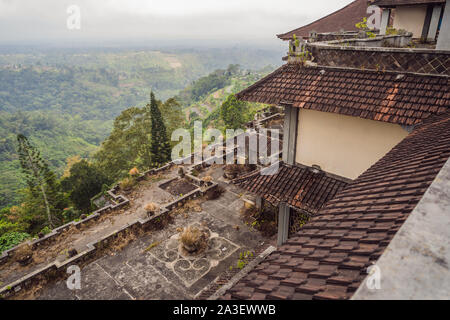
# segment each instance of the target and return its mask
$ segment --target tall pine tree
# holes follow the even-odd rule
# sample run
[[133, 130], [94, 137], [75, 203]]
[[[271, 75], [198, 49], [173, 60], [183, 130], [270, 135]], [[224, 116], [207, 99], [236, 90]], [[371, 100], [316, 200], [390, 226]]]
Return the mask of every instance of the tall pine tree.
[[150, 97], [150, 104], [151, 126], [151, 143], [150, 150], [153, 162], [155, 166], [159, 166], [169, 161], [171, 156], [171, 151], [170, 142], [168, 138], [165, 124], [156, 100], [153, 92], [151, 92]]
[[60, 221], [59, 216], [66, 203], [61, 188], [54, 173], [49, 169], [47, 164], [41, 157], [39, 150], [32, 146], [28, 140], [24, 135], [20, 134], [17, 136], [18, 144], [18, 151], [20, 163], [31, 194], [35, 199], [39, 199], [44, 204], [48, 225], [53, 229]]

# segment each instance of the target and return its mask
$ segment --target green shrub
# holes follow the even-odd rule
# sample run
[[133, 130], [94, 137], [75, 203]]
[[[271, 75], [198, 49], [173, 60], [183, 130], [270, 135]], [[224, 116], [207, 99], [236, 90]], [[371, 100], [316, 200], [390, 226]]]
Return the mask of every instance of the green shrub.
[[0, 236], [1, 236], [9, 232], [11, 232], [20, 231], [20, 227], [18, 223], [15, 223], [4, 220], [0, 220]]
[[63, 212], [64, 223], [67, 223], [72, 221], [80, 217], [80, 212], [76, 210], [72, 207], [69, 208], [65, 208]]
[[15, 232], [10, 232], [3, 234], [5, 235], [0, 236], [0, 253], [13, 247], [19, 244], [25, 240], [30, 237], [30, 235], [26, 233], [13, 231]]
[[42, 233], [44, 235], [50, 234], [49, 233], [53, 230], [47, 226], [46, 226], [39, 232]]

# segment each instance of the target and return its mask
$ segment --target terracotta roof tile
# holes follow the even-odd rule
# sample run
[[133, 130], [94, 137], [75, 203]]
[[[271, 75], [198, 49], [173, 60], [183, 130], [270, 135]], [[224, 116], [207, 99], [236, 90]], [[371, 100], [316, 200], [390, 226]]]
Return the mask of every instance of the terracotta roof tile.
[[[237, 94], [238, 99], [254, 102], [273, 104], [291, 103], [295, 107], [325, 112], [329, 112], [404, 125], [411, 125], [419, 123], [433, 114], [439, 114], [447, 111], [450, 105], [450, 77], [441, 76], [410, 74], [403, 74], [403, 77], [397, 79], [398, 73], [324, 67], [303, 67], [298, 64], [288, 63], [246, 89]], [[435, 84], [428, 90], [419, 90], [426, 82]], [[332, 93], [326, 98], [328, 91]]]
[[[343, 189], [330, 201], [297, 233], [240, 281], [222, 298], [252, 298], [257, 295], [258, 299], [282, 298], [287, 299], [347, 299], [351, 297], [365, 277], [367, 267], [378, 259], [423, 195], [450, 156], [450, 112], [429, 118], [415, 128], [407, 137], [376, 163], [353, 182]], [[268, 273], [277, 279], [258, 284], [247, 280]], [[372, 199], [365, 210], [355, 210], [360, 213], [355, 215], [353, 208], [361, 206], [361, 202], [368, 198]]]
[[289, 166], [281, 162], [277, 173], [273, 175], [262, 175], [260, 171], [256, 171], [242, 177], [234, 180], [233, 183], [249, 191], [257, 194], [262, 197], [267, 201], [276, 206], [281, 202], [285, 202], [293, 207], [307, 211], [314, 214], [340, 190], [348, 184], [349, 180], [343, 178], [338, 179], [323, 172], [314, 173], [310, 168], [299, 165]]

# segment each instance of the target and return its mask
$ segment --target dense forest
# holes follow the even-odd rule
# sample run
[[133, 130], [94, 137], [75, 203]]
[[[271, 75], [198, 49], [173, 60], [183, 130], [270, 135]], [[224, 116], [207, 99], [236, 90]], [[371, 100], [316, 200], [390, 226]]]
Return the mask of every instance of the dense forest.
[[[185, 109], [215, 89], [220, 89], [226, 83], [232, 81], [229, 76], [218, 76], [222, 71], [214, 72], [220, 68], [225, 68], [233, 62], [239, 63], [242, 69], [250, 69], [261, 68], [267, 65], [279, 63], [279, 56], [276, 52], [239, 48], [233, 49], [175, 50], [164, 52], [160, 51], [111, 49], [32, 51], [18, 53], [0, 50], [0, 174], [2, 178], [0, 182], [0, 208], [20, 202], [21, 195], [17, 191], [25, 186], [20, 170], [16, 148], [16, 134], [25, 134], [40, 150], [58, 176], [63, 173], [67, 158], [77, 155], [88, 159], [103, 140], [107, 138], [113, 127], [113, 120], [124, 110], [132, 106], [143, 107], [148, 100], [151, 89], [159, 99], [166, 100], [176, 95]], [[218, 81], [209, 81], [214, 78]]]
[[[249, 67], [255, 66], [255, 59], [259, 57], [262, 64], [271, 60], [271, 55], [242, 53], [241, 59], [234, 59], [244, 65], [232, 64], [223, 66], [226, 54], [219, 52], [193, 52], [172, 53], [132, 52], [87, 53], [39, 55], [35, 54], [0, 54], [0, 176], [0, 252], [29, 237], [48, 232], [54, 227], [80, 217], [93, 209], [90, 199], [114, 183], [129, 184], [133, 182], [130, 176], [130, 169], [137, 171], [157, 166], [169, 160], [171, 143], [168, 139], [172, 131], [181, 126], [189, 128], [194, 120], [204, 120], [204, 127], [213, 125], [219, 128], [227, 126], [239, 127], [252, 118], [259, 105], [239, 103], [232, 95], [271, 71], [273, 67], [262, 68], [258, 71], [251, 71]], [[223, 67], [215, 70], [207, 70], [215, 66]]]

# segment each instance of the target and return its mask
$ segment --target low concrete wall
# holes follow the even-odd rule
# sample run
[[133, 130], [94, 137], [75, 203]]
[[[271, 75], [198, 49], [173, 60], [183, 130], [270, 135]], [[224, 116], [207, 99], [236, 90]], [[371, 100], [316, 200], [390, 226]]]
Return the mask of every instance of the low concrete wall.
[[[136, 233], [141, 230], [147, 230], [161, 222], [160, 220], [166, 218], [172, 210], [182, 205], [188, 201], [202, 196], [210, 190], [217, 187], [218, 183], [208, 182], [205, 188], [199, 188], [172, 202], [162, 207], [159, 213], [153, 216], [142, 219], [138, 219], [131, 223], [103, 237], [97, 241], [88, 244], [85, 250], [77, 255], [62, 262], [54, 261], [46, 266], [32, 272], [0, 289], [0, 296], [4, 298], [10, 298], [22, 290], [31, 288], [35, 284], [46, 279], [51, 279], [61, 275], [66, 274], [67, 267], [71, 265], [78, 264], [89, 261], [94, 259], [100, 250], [107, 247], [114, 239], [125, 233]], [[59, 232], [64, 229], [60, 226]], [[82, 220], [85, 222], [89, 218]]]
[[[307, 50], [311, 56], [309, 63], [320, 66], [342, 67], [347, 68], [367, 69], [381, 71], [392, 71], [431, 74], [450, 75], [450, 51], [419, 48], [403, 48], [411, 41], [411, 34], [401, 35], [380, 36], [375, 38], [339, 40], [332, 41], [307, 43], [302, 46], [300, 50]], [[296, 52], [289, 55], [287, 59], [289, 63], [296, 63], [301, 62], [303, 58], [299, 57], [300, 52]]]
[[[30, 288], [36, 283], [45, 279], [54, 278], [60, 275], [65, 275], [68, 266], [79, 263], [89, 261], [95, 258], [100, 249], [107, 247], [110, 242], [118, 237], [125, 232], [135, 232], [149, 228], [158, 223], [161, 219], [166, 217], [174, 209], [181, 206], [188, 201], [205, 195], [208, 191], [217, 187], [217, 183], [204, 181], [199, 178], [192, 175], [192, 170], [208, 167], [217, 160], [221, 158], [224, 160], [231, 154], [236, 155], [238, 147], [234, 146], [233, 150], [228, 150], [221, 156], [214, 156], [199, 163], [189, 167], [184, 177], [198, 187], [198, 188], [178, 199], [162, 207], [159, 213], [145, 219], [138, 219], [116, 231], [98, 240], [87, 245], [86, 250], [62, 262], [55, 261], [41, 268], [30, 273], [0, 289], [0, 297], [6, 298], [10, 298], [23, 289]], [[55, 241], [56, 237], [68, 229], [73, 225], [78, 228], [93, 220], [98, 220], [102, 214], [115, 210], [129, 204], [130, 200], [123, 195], [118, 193], [120, 189], [118, 185], [107, 191], [108, 196], [112, 198], [113, 205], [109, 205], [97, 210], [86, 218], [80, 221], [75, 222], [73, 221], [57, 228], [43, 238], [28, 242], [33, 249], [38, 247], [47, 245]], [[171, 168], [175, 165], [179, 164], [179, 161], [172, 161], [159, 168], [149, 170], [136, 177], [137, 181], [142, 181], [147, 177], [155, 175], [165, 171]], [[6, 262], [12, 257], [14, 252], [19, 247], [17, 246], [2, 253], [0, 257], [0, 265]], [[192, 154], [185, 158], [194, 161], [194, 155]], [[233, 137], [235, 144], [238, 137]], [[226, 140], [221, 146], [226, 147]]]
[[[72, 226], [73, 226], [79, 229], [84, 225], [89, 222], [98, 220], [103, 214], [116, 210], [129, 204], [130, 200], [123, 195], [117, 193], [118, 189], [117, 185], [106, 193], [111, 197], [111, 201], [113, 204], [108, 205], [95, 211], [84, 219], [77, 221], [72, 221], [59, 227], [54, 229], [48, 234], [41, 238], [25, 242], [29, 244], [32, 249], [39, 247], [45, 246], [55, 241], [56, 238]], [[14, 254], [18, 247], [22, 245], [23, 243], [10, 249], [3, 252], [0, 257], [0, 266], [8, 261]]]
[[[178, 199], [162, 207], [159, 214], [143, 219], [139, 219], [108, 235], [95, 242], [88, 244], [87, 249], [73, 257], [62, 262], [54, 261], [46, 266], [32, 272], [0, 289], [0, 296], [8, 299], [24, 288], [29, 288], [35, 283], [49, 277], [54, 277], [58, 274], [65, 274], [67, 267], [71, 265], [90, 260], [94, 257], [100, 248], [104, 248], [112, 240], [121, 235], [121, 233], [145, 229], [151, 226], [161, 219], [165, 217], [174, 209], [181, 206], [188, 201], [205, 195], [210, 190], [216, 188], [219, 184], [212, 182], [206, 182], [192, 175], [193, 170], [210, 166], [212, 162], [220, 157], [214, 156], [190, 167], [184, 177], [197, 186], [198, 188]], [[40, 239], [33, 240], [28, 242], [32, 249], [52, 243], [56, 238], [73, 225], [78, 228], [91, 221], [99, 219], [102, 214], [110, 212], [129, 204], [129, 199], [118, 193], [121, 188], [117, 185], [106, 193], [112, 198], [113, 205], [109, 205], [97, 210], [86, 218], [77, 222], [73, 221], [55, 229], [51, 233]], [[176, 165], [176, 162], [172, 161], [161, 167], [156, 169], [151, 169], [141, 174], [136, 180], [141, 181], [147, 177], [155, 175], [165, 171]], [[0, 257], [0, 265], [7, 262], [13, 256], [17, 246], [2, 253]], [[222, 155], [223, 160], [231, 153], [236, 154], [236, 147], [232, 151], [226, 152]], [[193, 154], [186, 158], [193, 158]]]
[[[105, 206], [95, 211], [84, 219], [77, 221], [72, 221], [59, 227], [54, 229], [48, 234], [41, 238], [26, 242], [30, 245], [32, 249], [52, 243], [58, 235], [67, 230], [72, 226], [74, 226], [79, 229], [84, 225], [89, 222], [98, 220], [103, 214], [116, 210], [129, 204], [129, 200], [125, 195], [117, 193], [120, 191], [119, 185], [116, 185], [106, 192], [109, 197], [112, 204]], [[136, 178], [137, 181], [145, 180], [147, 177], [161, 173], [171, 168], [175, 165], [172, 161], [165, 165], [156, 169], [151, 169], [143, 173]], [[0, 266], [8, 261], [10, 257], [14, 254], [14, 252], [21, 244], [3, 252], [0, 256]]]

